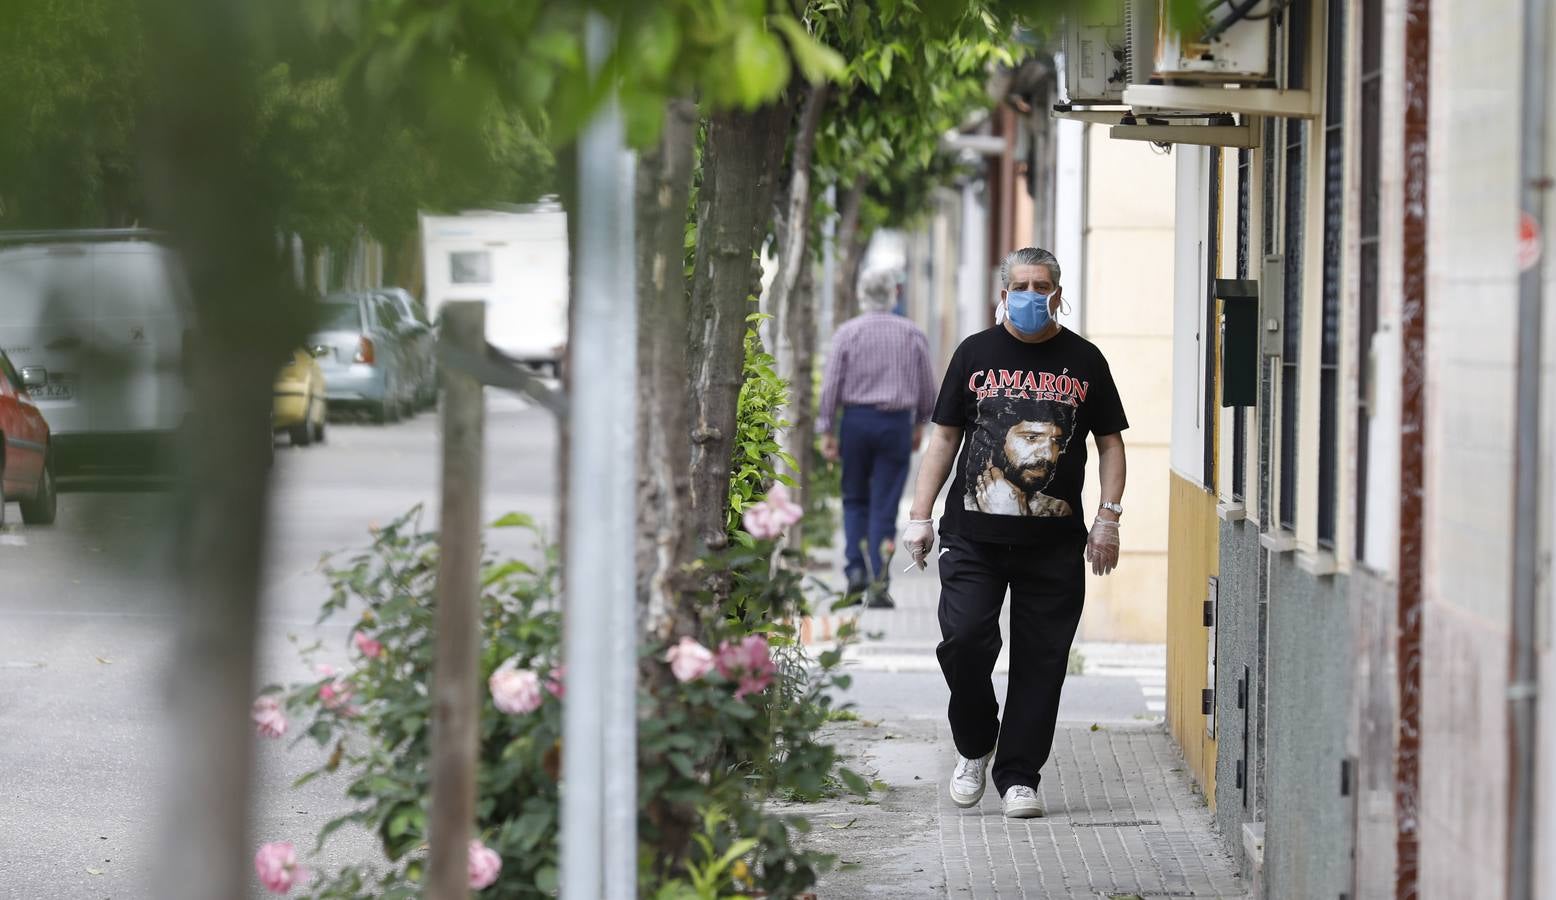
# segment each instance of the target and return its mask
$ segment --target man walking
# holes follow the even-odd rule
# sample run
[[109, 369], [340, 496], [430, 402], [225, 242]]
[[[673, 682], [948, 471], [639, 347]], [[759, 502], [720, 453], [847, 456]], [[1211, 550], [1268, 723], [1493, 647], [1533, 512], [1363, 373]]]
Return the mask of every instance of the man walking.
[[[896, 279], [889, 270], [867, 274], [860, 285], [861, 314], [837, 328], [825, 368], [817, 426], [826, 458], [836, 461], [841, 457], [847, 591], [856, 603], [868, 591], [870, 608], [890, 608], [894, 605], [888, 592], [889, 564], [894, 548], [898, 508], [909, 471], [911, 453], [920, 441], [935, 402], [934, 381], [925, 334], [909, 320], [890, 311], [896, 302]], [[842, 411], [839, 437], [833, 432], [840, 406]]]
[[[1106, 360], [1096, 346], [1059, 325], [1055, 317], [1062, 301], [1059, 262], [1047, 251], [1027, 247], [1009, 254], [1001, 268], [1001, 324], [965, 339], [950, 362], [933, 414], [935, 427], [922, 461], [904, 543], [922, 567], [934, 542], [932, 507], [955, 462], [954, 476], [941, 523], [939, 619], [943, 638], [936, 651], [951, 694], [948, 713], [958, 758], [948, 789], [957, 806], [974, 807], [983, 796], [990, 759], [1006, 817], [1027, 818], [1043, 815], [1036, 789], [1053, 741], [1061, 689], [1086, 592], [1083, 555], [1098, 576], [1117, 565], [1126, 464], [1121, 432], [1129, 426]], [[1011, 598], [1010, 673], [1003, 722], [990, 677], [1002, 644], [998, 619], [1008, 589]], [[1099, 458], [1102, 503], [1088, 532], [1081, 505], [1089, 432], [1094, 438]]]

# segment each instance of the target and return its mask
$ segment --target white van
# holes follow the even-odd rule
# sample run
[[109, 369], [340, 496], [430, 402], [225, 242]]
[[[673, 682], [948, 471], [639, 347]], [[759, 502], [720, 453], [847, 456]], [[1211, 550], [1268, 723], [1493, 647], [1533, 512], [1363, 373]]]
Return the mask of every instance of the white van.
[[474, 211], [452, 216], [420, 215], [424, 257], [425, 295], [428, 311], [435, 321], [443, 304], [452, 300], [478, 300], [487, 302], [486, 327], [488, 342], [515, 360], [555, 371], [564, 353], [568, 334], [569, 279], [566, 213], [556, 203], [544, 202], [510, 211]]
[[174, 253], [152, 233], [139, 230], [0, 232], [0, 344], [18, 368], [44, 368], [47, 381], [29, 391], [51, 427], [53, 464], [58, 478], [153, 474], [172, 469], [176, 433], [185, 419], [186, 401], [182, 361], [191, 316], [188, 291]]

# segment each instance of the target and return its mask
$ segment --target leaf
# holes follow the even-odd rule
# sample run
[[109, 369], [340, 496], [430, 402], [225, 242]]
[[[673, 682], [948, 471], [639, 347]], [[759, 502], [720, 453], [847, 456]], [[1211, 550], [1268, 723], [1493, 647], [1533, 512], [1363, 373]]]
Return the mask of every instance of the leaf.
[[769, 21], [783, 32], [789, 43], [795, 62], [806, 80], [813, 83], [839, 79], [847, 72], [847, 64], [842, 55], [831, 47], [819, 41], [807, 31], [803, 24], [789, 16], [780, 14], [770, 17]]
[[527, 514], [511, 512], [492, 523], [492, 528], [511, 528], [515, 527], [533, 529], [537, 527], [534, 518]]
[[535, 878], [535, 886], [543, 894], [549, 896], [558, 889], [559, 875], [556, 866], [546, 865], [537, 870]]
[[748, 24], [737, 33], [733, 53], [733, 67], [732, 76], [736, 102], [749, 109], [758, 106], [775, 96], [787, 83], [790, 73], [789, 58], [775, 37], [756, 25]]
[[484, 571], [482, 578], [482, 586], [487, 588], [516, 574], [535, 575], [535, 569], [521, 561], [513, 560], [498, 566], [492, 567]]
[[87, 867], [86, 870], [87, 873], [94, 876], [99, 876], [103, 874], [103, 870], [98, 868], [92, 867]]
[[866, 781], [863, 777], [846, 767], [840, 767], [838, 771], [846, 787], [852, 792], [861, 796], [868, 796], [871, 790], [870, 782]]
[[113, 664], [113, 660], [111, 658], [107, 658], [100, 656], [94, 657], [98, 663], [105, 665], [109, 665]]
[[842, 830], [850, 828], [857, 822], [857, 817], [844, 824], [829, 824], [829, 828], [836, 830]]

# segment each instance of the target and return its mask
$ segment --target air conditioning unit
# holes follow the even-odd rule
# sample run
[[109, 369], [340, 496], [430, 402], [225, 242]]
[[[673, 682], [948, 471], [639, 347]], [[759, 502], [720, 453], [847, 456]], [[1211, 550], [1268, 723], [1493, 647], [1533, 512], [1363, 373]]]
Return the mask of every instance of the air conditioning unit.
[[1078, 106], [1122, 104], [1123, 90], [1128, 83], [1126, 10], [1128, 0], [1087, 4], [1085, 10], [1077, 13], [1065, 23], [1063, 30], [1064, 80], [1062, 95], [1067, 103]]
[[[1221, 0], [1207, 9], [1208, 26], [1198, 35], [1188, 33], [1178, 34], [1165, 27], [1159, 30], [1156, 42], [1155, 69], [1160, 79], [1172, 81], [1264, 82], [1273, 78], [1271, 13], [1292, 4], [1278, 0]], [[1171, 0], [1159, 0], [1158, 21], [1167, 22], [1166, 9]]]
[[1062, 99], [1071, 106], [1123, 105], [1123, 90], [1130, 84], [1150, 82], [1154, 71], [1159, 0], [1103, 0], [1085, 5], [1086, 9], [1066, 21], [1062, 32], [1063, 68]]

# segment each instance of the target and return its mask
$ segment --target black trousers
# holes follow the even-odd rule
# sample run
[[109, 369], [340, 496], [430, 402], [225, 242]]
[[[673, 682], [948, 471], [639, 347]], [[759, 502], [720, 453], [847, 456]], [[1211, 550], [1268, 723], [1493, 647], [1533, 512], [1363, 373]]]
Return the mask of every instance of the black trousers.
[[[1084, 536], [1062, 538], [1044, 545], [1008, 545], [973, 542], [952, 535], [943, 537], [939, 563], [941, 586], [939, 618], [943, 639], [936, 652], [950, 691], [949, 722], [959, 754], [976, 759], [998, 746], [992, 769], [993, 782], [1001, 795], [1012, 785], [1037, 786], [1052, 746], [1060, 698], [1072, 644], [1085, 601]], [[1002, 644], [999, 619], [1007, 588], [1011, 597], [1011, 644], [1009, 682], [1002, 723], [991, 677]]]

